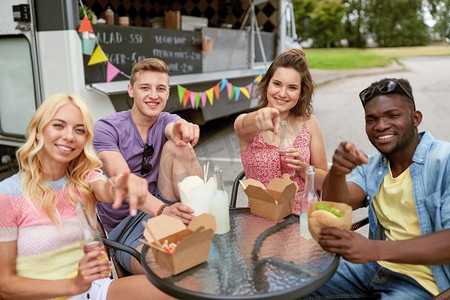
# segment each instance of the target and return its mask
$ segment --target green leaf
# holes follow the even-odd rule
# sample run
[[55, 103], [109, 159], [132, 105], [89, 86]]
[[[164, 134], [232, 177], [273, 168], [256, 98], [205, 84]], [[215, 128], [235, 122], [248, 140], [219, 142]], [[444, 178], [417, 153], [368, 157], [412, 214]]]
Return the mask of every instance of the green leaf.
[[333, 214], [337, 217], [343, 217], [344, 215], [344, 213], [339, 210], [328, 205], [320, 202], [317, 202], [316, 205], [316, 209], [319, 210], [324, 210], [329, 212]]

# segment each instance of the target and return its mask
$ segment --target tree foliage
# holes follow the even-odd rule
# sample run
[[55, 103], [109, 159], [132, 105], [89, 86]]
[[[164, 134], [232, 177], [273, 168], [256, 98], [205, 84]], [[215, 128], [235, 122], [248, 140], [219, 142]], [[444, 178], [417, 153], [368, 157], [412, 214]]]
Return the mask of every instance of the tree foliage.
[[433, 32], [437, 33], [441, 37], [445, 37], [450, 38], [450, 0], [428, 0], [427, 2], [429, 10], [435, 21], [433, 28]]
[[[424, 21], [423, 0], [293, 0], [297, 23], [298, 35], [305, 39], [312, 38], [316, 47], [328, 47], [339, 44], [339, 40], [346, 39], [350, 47], [366, 47], [367, 40], [371, 38], [382, 47], [427, 45], [430, 40], [428, 29]], [[449, 25], [448, 18], [450, 0], [428, 0], [430, 8], [436, 15], [448, 16], [443, 18]], [[305, 17], [309, 18], [311, 31], [306, 31]], [[441, 22], [444, 29], [445, 21]]]
[[366, 35], [367, 31], [364, 26], [364, 0], [345, 0], [345, 4], [347, 7], [344, 20], [345, 24], [345, 35], [347, 39], [349, 47], [364, 47], [366, 44]]
[[422, 0], [373, 0], [368, 2], [365, 10], [369, 32], [373, 34], [375, 39], [379, 46], [384, 47], [407, 46], [425, 45], [429, 43], [429, 34], [425, 25], [422, 7]]
[[[293, 4], [296, 11], [297, 22], [300, 26], [298, 34], [306, 38], [312, 37], [314, 41], [314, 46], [319, 47], [330, 47], [338, 43], [344, 36], [344, 30], [343, 23], [341, 22], [345, 12], [345, 8], [342, 4], [342, 0], [294, 0]], [[305, 32], [305, 16], [310, 23], [310, 30]], [[303, 15], [299, 14], [301, 11]]]

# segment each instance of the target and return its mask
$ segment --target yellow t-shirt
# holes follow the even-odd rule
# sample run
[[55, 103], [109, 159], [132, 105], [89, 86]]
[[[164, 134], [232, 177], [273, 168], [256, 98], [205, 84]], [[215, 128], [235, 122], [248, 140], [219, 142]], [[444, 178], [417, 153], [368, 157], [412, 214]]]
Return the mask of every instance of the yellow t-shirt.
[[[418, 217], [414, 200], [412, 180], [409, 168], [397, 177], [393, 178], [389, 165], [389, 171], [386, 175], [379, 190], [375, 196], [373, 203], [375, 211], [378, 217], [378, 220], [384, 229], [387, 241], [393, 241], [411, 239], [421, 235]], [[402, 264], [383, 261], [378, 261], [379, 264], [395, 272], [407, 275], [413, 278], [428, 291], [434, 295], [440, 293], [429, 265]]]

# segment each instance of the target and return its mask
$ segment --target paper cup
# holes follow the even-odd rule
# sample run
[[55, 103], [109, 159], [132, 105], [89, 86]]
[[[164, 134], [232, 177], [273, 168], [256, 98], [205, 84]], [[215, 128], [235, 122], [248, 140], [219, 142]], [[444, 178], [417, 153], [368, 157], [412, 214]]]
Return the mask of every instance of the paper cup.
[[95, 47], [95, 43], [96, 41], [95, 39], [85, 38], [83, 36], [82, 41], [82, 53], [85, 55], [92, 55], [93, 51]]

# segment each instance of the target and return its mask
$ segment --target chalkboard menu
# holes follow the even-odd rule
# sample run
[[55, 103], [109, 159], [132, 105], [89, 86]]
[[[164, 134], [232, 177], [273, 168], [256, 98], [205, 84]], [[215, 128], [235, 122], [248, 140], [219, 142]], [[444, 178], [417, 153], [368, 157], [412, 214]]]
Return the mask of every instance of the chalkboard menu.
[[[93, 30], [97, 37], [98, 42], [110, 63], [127, 75], [131, 75], [131, 71], [134, 64], [143, 59], [149, 57], [155, 57], [164, 61], [168, 65], [170, 75], [175, 75], [197, 73], [202, 73], [202, 63], [201, 32], [197, 31], [185, 31], [168, 29], [125, 26], [93, 25]], [[87, 64], [91, 56], [84, 55], [85, 71], [85, 77], [86, 83], [102, 82], [106, 82], [106, 64], [102, 63], [89, 66]], [[125, 80], [127, 79], [119, 74], [112, 80]]]

